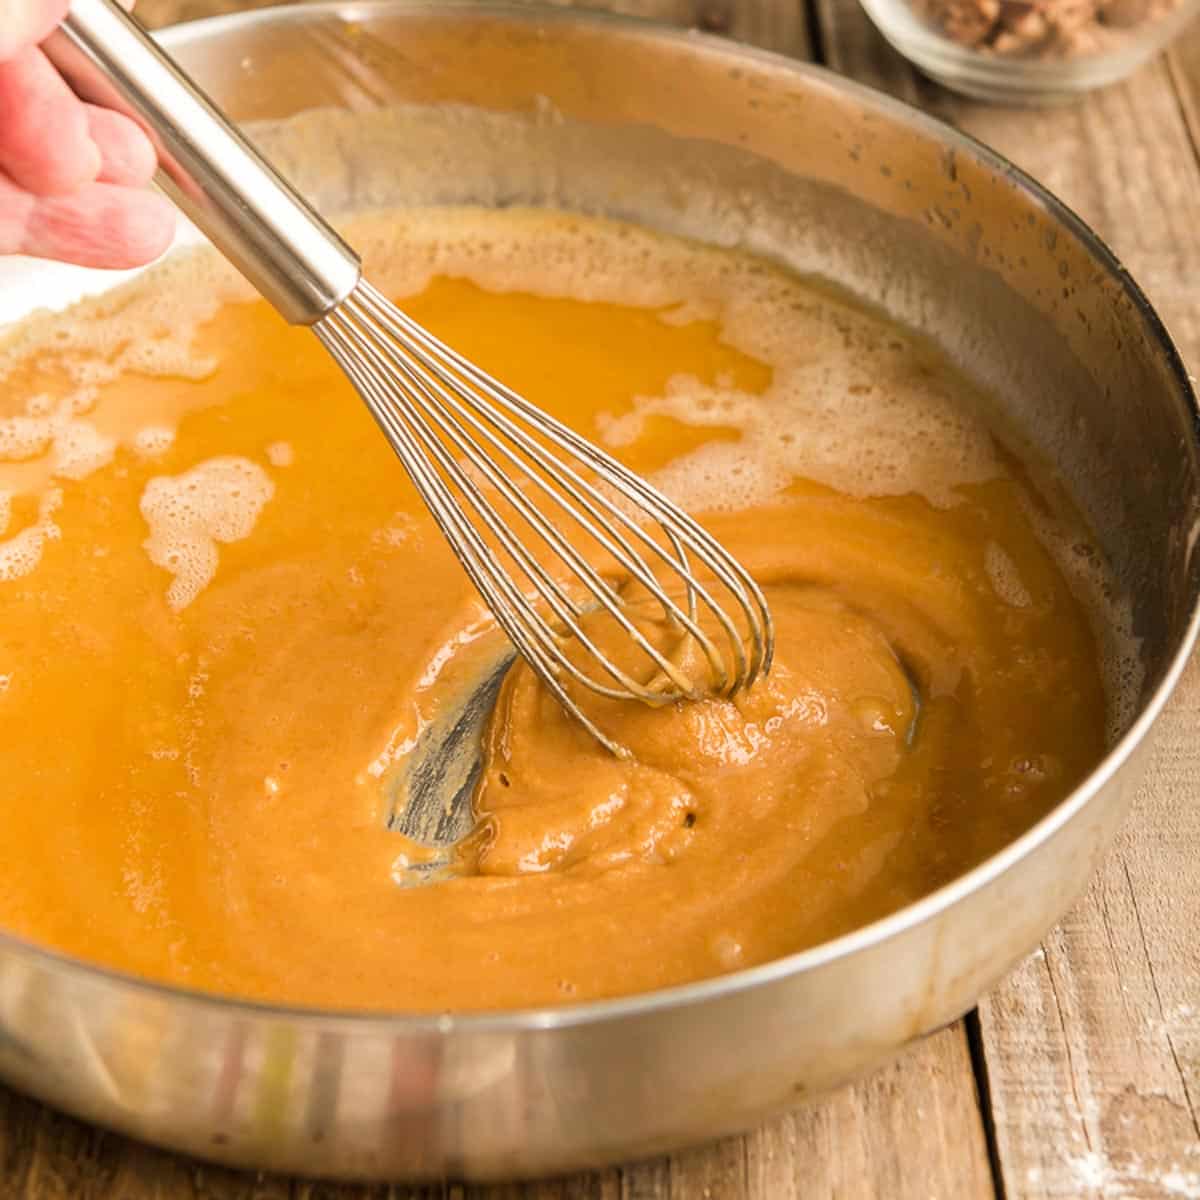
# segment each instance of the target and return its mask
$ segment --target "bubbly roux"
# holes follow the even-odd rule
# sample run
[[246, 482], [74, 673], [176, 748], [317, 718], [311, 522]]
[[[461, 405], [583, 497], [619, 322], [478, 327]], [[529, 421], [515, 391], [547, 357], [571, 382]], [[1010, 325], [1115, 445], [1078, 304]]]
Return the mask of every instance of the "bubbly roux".
[[1063, 797], [1103, 750], [1105, 712], [1099, 653], [1070, 577], [1069, 548], [1083, 540], [988, 433], [974, 391], [924, 344], [761, 261], [605, 223], [550, 214], [447, 211], [360, 218], [350, 235], [367, 250], [368, 273], [443, 338], [646, 474], [695, 511], [764, 583], [779, 627], [776, 669], [744, 697], [656, 709], [594, 701], [594, 718], [633, 754], [618, 761], [566, 717], [520, 665], [509, 674], [492, 726], [477, 806], [484, 828], [458, 877], [426, 888], [403, 888], [403, 841], [384, 828], [387, 781], [413, 733], [434, 719], [470, 668], [486, 615], [361, 403], [311, 336], [287, 328], [202, 254], [81, 311], [35, 323], [10, 343], [0, 401], [0, 837], [0, 927], [98, 963], [206, 990], [303, 1004], [412, 1010], [504, 1008], [621, 995], [718, 974], [812, 945], [880, 917], [951, 879], [1019, 834]]

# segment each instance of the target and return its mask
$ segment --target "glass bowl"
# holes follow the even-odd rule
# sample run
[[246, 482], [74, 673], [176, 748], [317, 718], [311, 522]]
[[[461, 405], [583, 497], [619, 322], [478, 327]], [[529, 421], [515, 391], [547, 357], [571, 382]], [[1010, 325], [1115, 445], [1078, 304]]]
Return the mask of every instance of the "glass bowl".
[[1200, 12], [1200, 0], [859, 0], [867, 14], [886, 39], [918, 69], [946, 87], [972, 97], [1000, 103], [1039, 104], [1059, 103], [1125, 78], [1163, 48]]

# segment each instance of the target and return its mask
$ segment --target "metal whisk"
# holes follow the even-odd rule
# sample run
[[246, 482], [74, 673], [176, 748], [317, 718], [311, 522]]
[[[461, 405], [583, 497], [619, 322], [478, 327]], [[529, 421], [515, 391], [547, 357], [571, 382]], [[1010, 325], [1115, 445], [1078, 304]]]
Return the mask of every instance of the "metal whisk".
[[[79, 94], [136, 118], [159, 146], [160, 182], [177, 203], [288, 321], [310, 326], [362, 396], [480, 594], [518, 651], [557, 699], [605, 745], [620, 750], [585, 714], [570, 693], [570, 681], [601, 696], [662, 704], [709, 691], [731, 696], [770, 669], [773, 645], [772, 619], [761, 591], [743, 567], [688, 515], [632, 472], [432, 336], [362, 279], [359, 258], [253, 149], [188, 77], [113, 0], [76, 0], [47, 51]], [[644, 634], [611, 574], [613, 567], [685, 637], [694, 639], [708, 664], [707, 679], [699, 682]], [[645, 660], [647, 678], [640, 678], [603, 653], [589, 635], [585, 616], [600, 609], [619, 625]], [[581, 533], [609, 562], [605, 571], [577, 545]], [[585, 670], [566, 650], [571, 640], [584, 650]]]

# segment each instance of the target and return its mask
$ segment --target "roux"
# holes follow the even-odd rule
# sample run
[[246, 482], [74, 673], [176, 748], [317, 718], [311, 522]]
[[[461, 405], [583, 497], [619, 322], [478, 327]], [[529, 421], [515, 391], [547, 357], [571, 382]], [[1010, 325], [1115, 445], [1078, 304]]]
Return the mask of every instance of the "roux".
[[758, 260], [595, 220], [540, 213], [447, 211], [357, 218], [369, 273], [437, 334], [648, 476], [696, 513], [764, 584], [778, 628], [775, 669], [746, 694], [657, 709], [592, 699], [589, 712], [631, 755], [617, 760], [564, 715], [521, 664], [509, 672], [489, 734], [487, 764], [476, 802], [482, 824], [457, 877], [425, 888], [404, 888], [404, 843], [384, 827], [388, 778], [414, 737], [470, 683], [477, 650], [495, 631], [362, 404], [314, 340], [285, 326], [202, 253], [71, 315], [35, 322], [9, 345], [0, 413], [0, 711], [5, 788], [0, 804], [0, 927], [91, 961], [201, 989], [299, 1004], [401, 1010], [505, 1008], [619, 995], [701, 978], [771, 959], [862, 926], [947, 882], [1024, 831], [1068, 792], [1103, 751], [1105, 707], [1100, 658], [1081, 596], [1087, 540], [1069, 513], [1052, 511], [1027, 470], [993, 438], [978, 394], [928, 346], [884, 321]]

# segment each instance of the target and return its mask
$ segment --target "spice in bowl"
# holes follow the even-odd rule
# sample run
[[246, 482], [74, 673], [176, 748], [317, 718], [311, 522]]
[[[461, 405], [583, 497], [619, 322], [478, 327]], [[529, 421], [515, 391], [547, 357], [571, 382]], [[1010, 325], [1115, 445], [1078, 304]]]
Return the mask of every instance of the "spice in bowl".
[[865, 9], [887, 39], [919, 68], [948, 87], [986, 100], [1034, 103], [1059, 101], [1123, 78], [1156, 53], [1200, 10], [1200, 0], [862, 0]]
[[995, 0], [914, 0], [914, 8], [935, 28], [960, 45], [1003, 55], [1063, 59], [1118, 50], [1145, 26], [1160, 21], [1181, 7], [1178, 0]]

